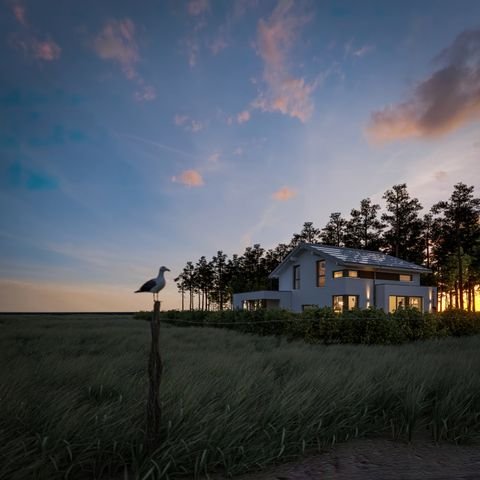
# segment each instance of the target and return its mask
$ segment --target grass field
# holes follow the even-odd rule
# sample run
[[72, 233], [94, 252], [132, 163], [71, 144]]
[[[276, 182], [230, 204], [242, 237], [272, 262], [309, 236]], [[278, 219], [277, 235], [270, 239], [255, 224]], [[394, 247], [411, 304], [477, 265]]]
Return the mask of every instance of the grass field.
[[449, 338], [399, 346], [310, 345], [269, 337], [256, 337], [225, 330], [162, 326], [162, 350], [164, 369], [161, 391], [163, 402], [163, 443], [151, 457], [146, 454], [143, 444], [145, 401], [147, 388], [146, 367], [150, 335], [148, 323], [126, 316], [71, 316], [0, 316], [0, 479], [113, 478], [117, 479], [196, 478], [213, 472], [240, 473], [292, 458], [355, 437], [378, 435], [415, 440], [416, 433], [428, 430], [434, 440], [467, 443], [480, 443], [480, 337]]

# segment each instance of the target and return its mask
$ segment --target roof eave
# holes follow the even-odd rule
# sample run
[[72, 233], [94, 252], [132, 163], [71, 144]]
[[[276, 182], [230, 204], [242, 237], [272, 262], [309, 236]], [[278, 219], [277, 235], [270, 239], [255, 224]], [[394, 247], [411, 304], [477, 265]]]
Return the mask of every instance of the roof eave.
[[401, 270], [401, 271], [417, 273], [430, 273], [433, 271], [425, 267], [418, 266], [417, 268], [402, 267], [390, 266], [384, 266], [372, 264], [361, 263], [343, 262], [338, 262], [342, 265], [349, 267], [370, 267], [374, 269], [382, 270], [397, 271]]

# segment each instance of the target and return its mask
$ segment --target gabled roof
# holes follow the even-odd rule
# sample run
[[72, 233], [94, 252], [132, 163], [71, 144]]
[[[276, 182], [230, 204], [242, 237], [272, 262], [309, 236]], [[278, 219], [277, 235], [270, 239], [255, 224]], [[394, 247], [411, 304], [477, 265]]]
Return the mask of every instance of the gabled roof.
[[339, 265], [348, 267], [353, 266], [357, 266], [374, 267], [375, 269], [401, 271], [419, 273], [427, 273], [432, 270], [424, 267], [381, 252], [358, 249], [338, 247], [319, 244], [300, 244], [278, 265], [270, 275], [271, 278], [278, 277], [280, 272], [302, 249], [306, 249], [317, 255], [334, 261]]

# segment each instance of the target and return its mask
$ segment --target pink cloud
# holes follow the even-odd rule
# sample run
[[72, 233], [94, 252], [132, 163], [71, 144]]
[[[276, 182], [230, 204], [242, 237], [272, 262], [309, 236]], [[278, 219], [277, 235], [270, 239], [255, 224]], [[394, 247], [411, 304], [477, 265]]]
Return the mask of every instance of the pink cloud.
[[26, 15], [26, 10], [24, 6], [18, 3], [14, 3], [12, 7], [12, 10], [15, 17], [18, 22], [22, 25], [26, 27], [27, 26]]
[[19, 2], [14, 2], [12, 5], [12, 11], [18, 23], [24, 27], [21, 33], [15, 33], [10, 36], [10, 44], [15, 48], [23, 51], [26, 56], [45, 61], [50, 61], [57, 60], [61, 55], [61, 48], [56, 42], [49, 37], [41, 41], [38, 36], [33, 31], [28, 24], [26, 17], [26, 9], [24, 5]]
[[205, 12], [209, 9], [209, 1], [207, 0], [190, 0], [187, 5], [187, 10], [189, 14], [190, 15], [194, 16], [198, 16]]
[[220, 53], [220, 52], [228, 47], [228, 44], [223, 34], [221, 33], [210, 43], [209, 47], [213, 55], [216, 55]]
[[263, 82], [265, 89], [261, 90], [257, 98], [253, 101], [252, 106], [263, 111], [277, 112], [297, 118], [305, 123], [313, 114], [314, 106], [311, 95], [317, 86], [317, 82], [308, 83], [304, 78], [294, 78], [287, 67], [289, 54], [301, 28], [311, 20], [311, 15], [301, 14], [294, 11], [294, 0], [286, 0], [279, 2], [269, 19], [259, 21], [257, 38], [258, 46], [258, 53], [264, 61]]
[[174, 123], [175, 125], [184, 127], [185, 130], [190, 131], [195, 133], [204, 129], [204, 125], [201, 121], [193, 119], [187, 115], [176, 114], [174, 117]]
[[139, 50], [135, 38], [135, 24], [131, 19], [126, 18], [122, 20], [111, 19], [106, 22], [103, 28], [93, 41], [92, 46], [97, 55], [102, 59], [114, 61], [119, 64], [126, 78], [137, 83], [139, 89], [134, 94], [134, 98], [139, 101], [153, 101], [156, 97], [156, 92], [154, 87], [146, 84], [143, 78], [138, 72], [136, 66], [140, 59]]
[[112, 60], [119, 63], [125, 75], [130, 79], [136, 76], [135, 66], [140, 58], [137, 45], [135, 41], [135, 26], [132, 20], [128, 19], [118, 20], [112, 19], [106, 22], [102, 30], [96, 37], [93, 43], [93, 47], [98, 56], [103, 59]]
[[382, 109], [372, 113], [366, 133], [373, 142], [386, 142], [414, 137], [421, 137], [425, 138], [447, 134], [459, 128], [468, 122], [480, 120], [480, 57], [478, 53], [480, 49], [480, 29], [461, 32], [450, 46], [440, 53], [436, 59], [445, 65], [437, 70], [426, 79], [418, 83], [406, 101]]
[[41, 59], [47, 61], [51, 61], [55, 60], [59, 58], [61, 53], [61, 48], [53, 40], [49, 39], [44, 41], [37, 41], [35, 40], [32, 44], [32, 51], [35, 58]]
[[134, 93], [134, 95], [135, 99], [139, 101], [151, 101], [155, 99], [156, 97], [156, 92], [154, 88], [154, 87], [147, 85], [138, 90]]
[[174, 117], [174, 121], [175, 125], [179, 126], [183, 125], [188, 121], [189, 117], [187, 115], [183, 115], [177, 114]]
[[181, 173], [179, 177], [173, 177], [172, 180], [174, 182], [178, 182], [190, 187], [197, 187], [205, 185], [203, 179], [201, 175], [198, 171], [191, 169], [192, 170], [187, 170]]
[[293, 198], [297, 195], [296, 191], [290, 188], [285, 186], [280, 189], [272, 194], [272, 198], [278, 201], [287, 201]]
[[239, 124], [245, 123], [245, 122], [249, 121], [250, 117], [251, 116], [249, 111], [248, 110], [244, 110], [237, 115], [237, 120]]

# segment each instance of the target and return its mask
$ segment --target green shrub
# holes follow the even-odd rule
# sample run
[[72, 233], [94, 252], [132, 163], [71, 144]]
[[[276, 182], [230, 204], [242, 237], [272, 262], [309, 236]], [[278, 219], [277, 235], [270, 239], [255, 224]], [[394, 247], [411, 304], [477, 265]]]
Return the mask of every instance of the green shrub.
[[[480, 333], [480, 314], [458, 310], [449, 310], [439, 313], [422, 313], [413, 308], [400, 309], [390, 315], [379, 309], [371, 308], [363, 310], [357, 309], [338, 314], [330, 307], [323, 308], [309, 309], [301, 313], [280, 309], [206, 311], [195, 310], [191, 311], [170, 310], [161, 313], [162, 320], [173, 325], [186, 327], [195, 326], [203, 326], [230, 329], [241, 332], [264, 336], [284, 336], [290, 341], [297, 339], [313, 344], [317, 343], [334, 344], [344, 343], [359, 344], [400, 344], [406, 342], [451, 336], [475, 335]], [[151, 312], [139, 312], [134, 315], [135, 319], [151, 320]]]

